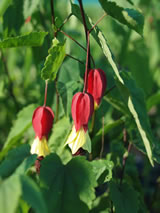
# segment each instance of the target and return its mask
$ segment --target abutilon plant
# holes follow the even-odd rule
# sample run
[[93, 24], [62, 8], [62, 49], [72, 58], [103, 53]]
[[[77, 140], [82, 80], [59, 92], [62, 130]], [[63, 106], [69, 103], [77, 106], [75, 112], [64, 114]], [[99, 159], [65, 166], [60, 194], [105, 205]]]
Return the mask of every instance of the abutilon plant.
[[74, 123], [72, 130], [69, 136], [65, 145], [68, 144], [72, 151], [73, 156], [79, 149], [83, 147], [86, 142], [87, 137], [88, 123], [93, 113], [94, 109], [94, 102], [93, 98], [90, 94], [83, 92], [78, 92], [73, 96], [71, 110]]
[[48, 136], [49, 133], [52, 127], [54, 118], [54, 114], [51, 108], [47, 106], [38, 106], [40, 107], [36, 108], [33, 114], [32, 121], [33, 128], [35, 132], [35, 138], [31, 147], [31, 152], [32, 154], [36, 154], [40, 157], [42, 156], [44, 157], [50, 153], [47, 142]]
[[91, 69], [90, 71], [89, 69], [88, 79], [87, 88], [87, 92], [91, 94], [93, 96], [94, 100], [94, 109], [97, 109], [100, 104], [102, 98], [106, 89], [107, 85], [107, 81], [105, 73], [102, 69]]

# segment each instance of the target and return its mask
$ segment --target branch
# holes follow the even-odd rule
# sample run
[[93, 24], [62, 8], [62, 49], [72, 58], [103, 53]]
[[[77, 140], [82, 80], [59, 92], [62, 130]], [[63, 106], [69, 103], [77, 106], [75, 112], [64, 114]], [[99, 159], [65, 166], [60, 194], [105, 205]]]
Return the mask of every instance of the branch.
[[[80, 47], [84, 50], [87, 51], [87, 49], [76, 40], [65, 32], [61, 30], [60, 31], [60, 32], [69, 38], [73, 41]], [[92, 60], [93, 65], [95, 68], [95, 63], [93, 58], [91, 54], [90, 56]]]
[[102, 17], [100, 17], [100, 18], [92, 27], [89, 31], [90, 34], [92, 31], [102, 19], [106, 16], [107, 16], [106, 12], [105, 15], [104, 13]]
[[70, 18], [73, 14], [71, 12], [66, 19], [64, 21], [57, 31], [57, 32], [60, 31]]
[[85, 63], [80, 60], [68, 54], [65, 55], [73, 59], [74, 60], [75, 60], [84, 65], [84, 64]]

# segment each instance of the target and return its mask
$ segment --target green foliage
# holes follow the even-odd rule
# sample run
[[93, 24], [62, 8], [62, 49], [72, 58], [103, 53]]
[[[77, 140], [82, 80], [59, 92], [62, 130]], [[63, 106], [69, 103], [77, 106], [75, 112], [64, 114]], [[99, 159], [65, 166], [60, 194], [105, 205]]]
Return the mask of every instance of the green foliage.
[[[12, 174], [15, 170], [22, 162], [22, 161], [30, 155], [30, 146], [25, 144], [26, 145], [23, 145], [14, 149], [9, 152], [5, 160], [1, 163], [0, 168], [0, 177], [4, 178], [7, 177]], [[29, 162], [27, 162], [26, 167], [28, 163]]]
[[[134, 118], [137, 125], [138, 130], [141, 136], [150, 161], [153, 166], [153, 156], [151, 147], [154, 142], [153, 136], [151, 131], [146, 109], [143, 91], [139, 88], [136, 85], [134, 80], [130, 74], [126, 72], [122, 72], [119, 76], [120, 76], [119, 80], [117, 80], [117, 85], [121, 92], [123, 93], [121, 93], [123, 96], [128, 105], [128, 107], [130, 110]], [[121, 82], [118, 81], [120, 80]], [[125, 89], [125, 94], [124, 92]]]
[[2, 0], [0, 3], [0, 16], [4, 16], [3, 15], [6, 10], [10, 5], [12, 2], [12, 0]]
[[45, 32], [29, 32], [31, 33], [27, 33], [27, 34], [15, 37], [10, 37], [5, 39], [1, 41], [0, 42], [0, 48], [7, 48], [20, 47], [29, 46], [27, 47], [37, 46], [41, 46], [43, 44], [45, 36], [49, 33]]
[[18, 205], [18, 202], [21, 195], [22, 191], [19, 178], [18, 176], [12, 176], [10, 177], [1, 183], [0, 184], [0, 208], [1, 212], [13, 213], [15, 212]]
[[113, 166], [113, 162], [108, 160], [103, 160], [99, 159], [101, 160], [95, 160], [91, 162], [92, 167], [93, 165], [93, 170], [96, 176], [96, 180], [98, 180], [103, 174], [103, 183], [108, 182], [112, 179], [112, 172]]
[[47, 210], [46, 205], [43, 198], [42, 194], [39, 188], [32, 179], [26, 176], [20, 176], [21, 185], [23, 193], [23, 194], [22, 198], [34, 209], [36, 213], [47, 213]]
[[65, 57], [65, 42], [61, 43], [55, 38], [52, 42], [52, 47], [51, 47], [48, 52], [50, 54], [48, 55], [44, 64], [44, 66], [41, 72], [41, 75], [44, 80], [54, 80], [56, 77], [58, 71]]
[[110, 183], [110, 188], [111, 192], [110, 195], [112, 200], [115, 207], [115, 209], [116, 213], [122, 213], [126, 212], [137, 213], [138, 211], [138, 197], [136, 192], [132, 187], [125, 183], [119, 186], [119, 185], [113, 182]]
[[31, 0], [24, 0], [23, 14], [25, 19], [26, 19], [30, 16], [36, 11], [40, 1], [38, 0], [33, 0], [35, 1]]
[[[150, 1], [146, 0], [135, 1], [129, 0], [101, 0], [93, 5], [93, 1], [82, 1], [85, 15], [82, 19], [82, 11], [78, 1], [54, 1], [54, 12], [51, 8], [51, 1], [27, 0], [20, 1], [0, 0], [0, 68], [1, 72], [0, 85], [0, 180], [0, 213], [27, 213], [31, 212], [44, 213], [54, 212], [72, 213], [76, 212], [105, 213], [135, 213], [158, 212], [160, 208], [159, 199], [159, 175], [160, 151], [159, 116], [160, 110], [159, 106], [160, 100], [159, 88], [160, 84], [159, 78], [160, 50], [159, 11], [160, 5], [159, 0]], [[107, 75], [107, 87], [98, 109], [88, 123], [87, 142], [76, 154], [85, 156], [73, 156], [69, 146], [65, 144], [73, 126], [71, 110], [72, 99], [75, 92], [83, 92], [86, 57], [86, 41], [84, 30], [84, 19], [85, 18], [88, 30], [92, 28], [90, 39], [90, 52], [95, 63], [91, 62], [91, 68], [102, 68]], [[52, 131], [46, 137], [51, 154], [43, 159], [39, 156], [30, 154], [30, 146], [36, 135], [31, 127], [33, 113], [37, 106], [43, 106], [46, 97], [46, 106], [50, 106], [55, 115]], [[47, 80], [48, 89], [44, 87]], [[43, 119], [37, 125], [43, 124]], [[144, 19], [145, 17], [145, 26], [143, 31]], [[85, 48], [81, 48], [75, 41]]]
[[[46, 157], [42, 164], [40, 175], [40, 181], [43, 188], [43, 193], [45, 198], [48, 205], [48, 211], [51, 212], [55, 211], [56, 212], [72, 212], [76, 209], [77, 212], [88, 212], [88, 207], [91, 207], [91, 202], [95, 197], [94, 192], [94, 188], [96, 185], [95, 175], [92, 171], [92, 166], [84, 158], [80, 157], [73, 158], [68, 164], [64, 166], [61, 162], [57, 155], [51, 154], [50, 156]], [[71, 206], [70, 204], [70, 200], [74, 200]]]
[[133, 5], [132, 5], [128, 3], [124, 0], [118, 1], [118, 3], [114, 0], [99, 0], [100, 3], [102, 7], [106, 12], [109, 15], [117, 20], [121, 23], [126, 25], [130, 28], [133, 29], [141, 35], [143, 34], [144, 18], [142, 14], [137, 10], [133, 9], [134, 8]]

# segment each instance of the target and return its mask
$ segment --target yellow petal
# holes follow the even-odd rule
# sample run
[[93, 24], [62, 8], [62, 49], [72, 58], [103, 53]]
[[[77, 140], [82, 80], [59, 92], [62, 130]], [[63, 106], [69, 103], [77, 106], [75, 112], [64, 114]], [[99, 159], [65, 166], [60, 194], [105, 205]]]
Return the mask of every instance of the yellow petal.
[[71, 150], [72, 150], [72, 154], [75, 154], [79, 149], [80, 148], [85, 144], [86, 140], [86, 134], [83, 128], [82, 128], [76, 132], [75, 127], [74, 125], [72, 129], [72, 130], [65, 145], [68, 144]]
[[38, 156], [42, 156], [44, 157], [50, 153], [47, 142], [46, 137], [43, 137], [40, 141], [39, 137], [36, 137], [34, 141], [33, 142], [32, 146], [31, 147], [31, 153], [33, 154], [37, 154]]

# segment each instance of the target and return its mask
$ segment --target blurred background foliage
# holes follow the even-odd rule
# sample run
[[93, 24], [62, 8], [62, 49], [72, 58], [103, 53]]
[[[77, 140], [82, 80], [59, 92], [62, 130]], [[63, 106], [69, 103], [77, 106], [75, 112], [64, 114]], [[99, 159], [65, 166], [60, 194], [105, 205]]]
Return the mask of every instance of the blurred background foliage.
[[[2, 148], [15, 121], [19, 111], [30, 104], [43, 105], [45, 83], [41, 78], [41, 71], [53, 38], [53, 27], [51, 24], [51, 17], [50, 4], [44, 0], [33, 0], [31, 5], [29, 0], [14, 0], [14, 4], [8, 7], [4, 15], [0, 20], [0, 39], [4, 39], [8, 37], [15, 36], [32, 31], [48, 31], [49, 33], [41, 47], [23, 47], [6, 49], [0, 50], [0, 127], [0, 148]], [[104, 34], [120, 68], [130, 71], [133, 75], [139, 87], [143, 89], [145, 96], [152, 129], [154, 135], [159, 142], [160, 138], [160, 76], [160, 8], [160, 0], [135, 0], [134, 3], [142, 12], [145, 18], [144, 33], [142, 37], [138, 34], [127, 27], [117, 22], [107, 15], [98, 25]], [[60, 95], [60, 100], [59, 119], [62, 119], [65, 114], [70, 117], [70, 106], [73, 93], [82, 89], [83, 78], [85, 66], [66, 56], [58, 75], [58, 87]], [[158, 165], [156, 164], [154, 170], [148, 163], [148, 159], [133, 147], [133, 153], [137, 157], [129, 159], [127, 170], [128, 174], [138, 177], [142, 180], [145, 199], [149, 201], [148, 205], [152, 204], [152, 196], [156, 196], [152, 209], [158, 213], [160, 208], [158, 202], [160, 196], [159, 192], [155, 191], [155, 187], [159, 187], [159, 178]], [[115, 97], [120, 101], [122, 99], [117, 88], [116, 88], [104, 98], [101, 105], [96, 115], [96, 124], [92, 134], [96, 135], [102, 126], [102, 116], [104, 116], [104, 124], [120, 119], [123, 114], [120, 110], [116, 110], [118, 106], [114, 107], [108, 102], [107, 97]], [[125, 147], [122, 143], [118, 144], [115, 142], [122, 141], [123, 129], [133, 125], [122, 122], [119, 128], [115, 128], [105, 136], [105, 155], [109, 150], [114, 153], [114, 157], [117, 167], [119, 167], [119, 162], [123, 156]], [[113, 72], [102, 51], [93, 38], [91, 38], [91, 53], [95, 61], [97, 67], [102, 69], [106, 72], [108, 85], [106, 86], [109, 90], [114, 84]], [[63, 31], [73, 37], [84, 46], [86, 45], [83, 26], [73, 15], [63, 28]], [[57, 37], [61, 40], [66, 39], [66, 53], [77, 58], [85, 63], [86, 52], [78, 46], [71, 40], [59, 32]], [[60, 26], [71, 11], [69, 1], [62, 0], [55, 3], [56, 22], [56, 26]], [[84, 1], [85, 10], [94, 23], [101, 17], [104, 12], [97, 1]], [[54, 112], [56, 108], [56, 95], [54, 82], [50, 82], [48, 90], [47, 105], [51, 106]], [[25, 137], [20, 139], [20, 143], [30, 142], [34, 139], [34, 134], [31, 127], [25, 133]], [[101, 147], [101, 138], [97, 136], [93, 144], [94, 149], [93, 156], [97, 157]], [[67, 121], [62, 120], [57, 129], [64, 128], [65, 132], [72, 127]], [[138, 167], [138, 174], [135, 174], [134, 161]], [[51, 144], [52, 150], [59, 149], [56, 145]], [[68, 149], [65, 156], [63, 156], [64, 160], [69, 154]], [[136, 185], [135, 188], [142, 190], [141, 186]], [[58, 134], [57, 138], [61, 136], [63, 129]], [[57, 136], [51, 136], [53, 141]], [[134, 178], [128, 181], [133, 183]], [[95, 208], [92, 212], [96, 212], [96, 203]], [[132, 164], [132, 169], [128, 166]]]

